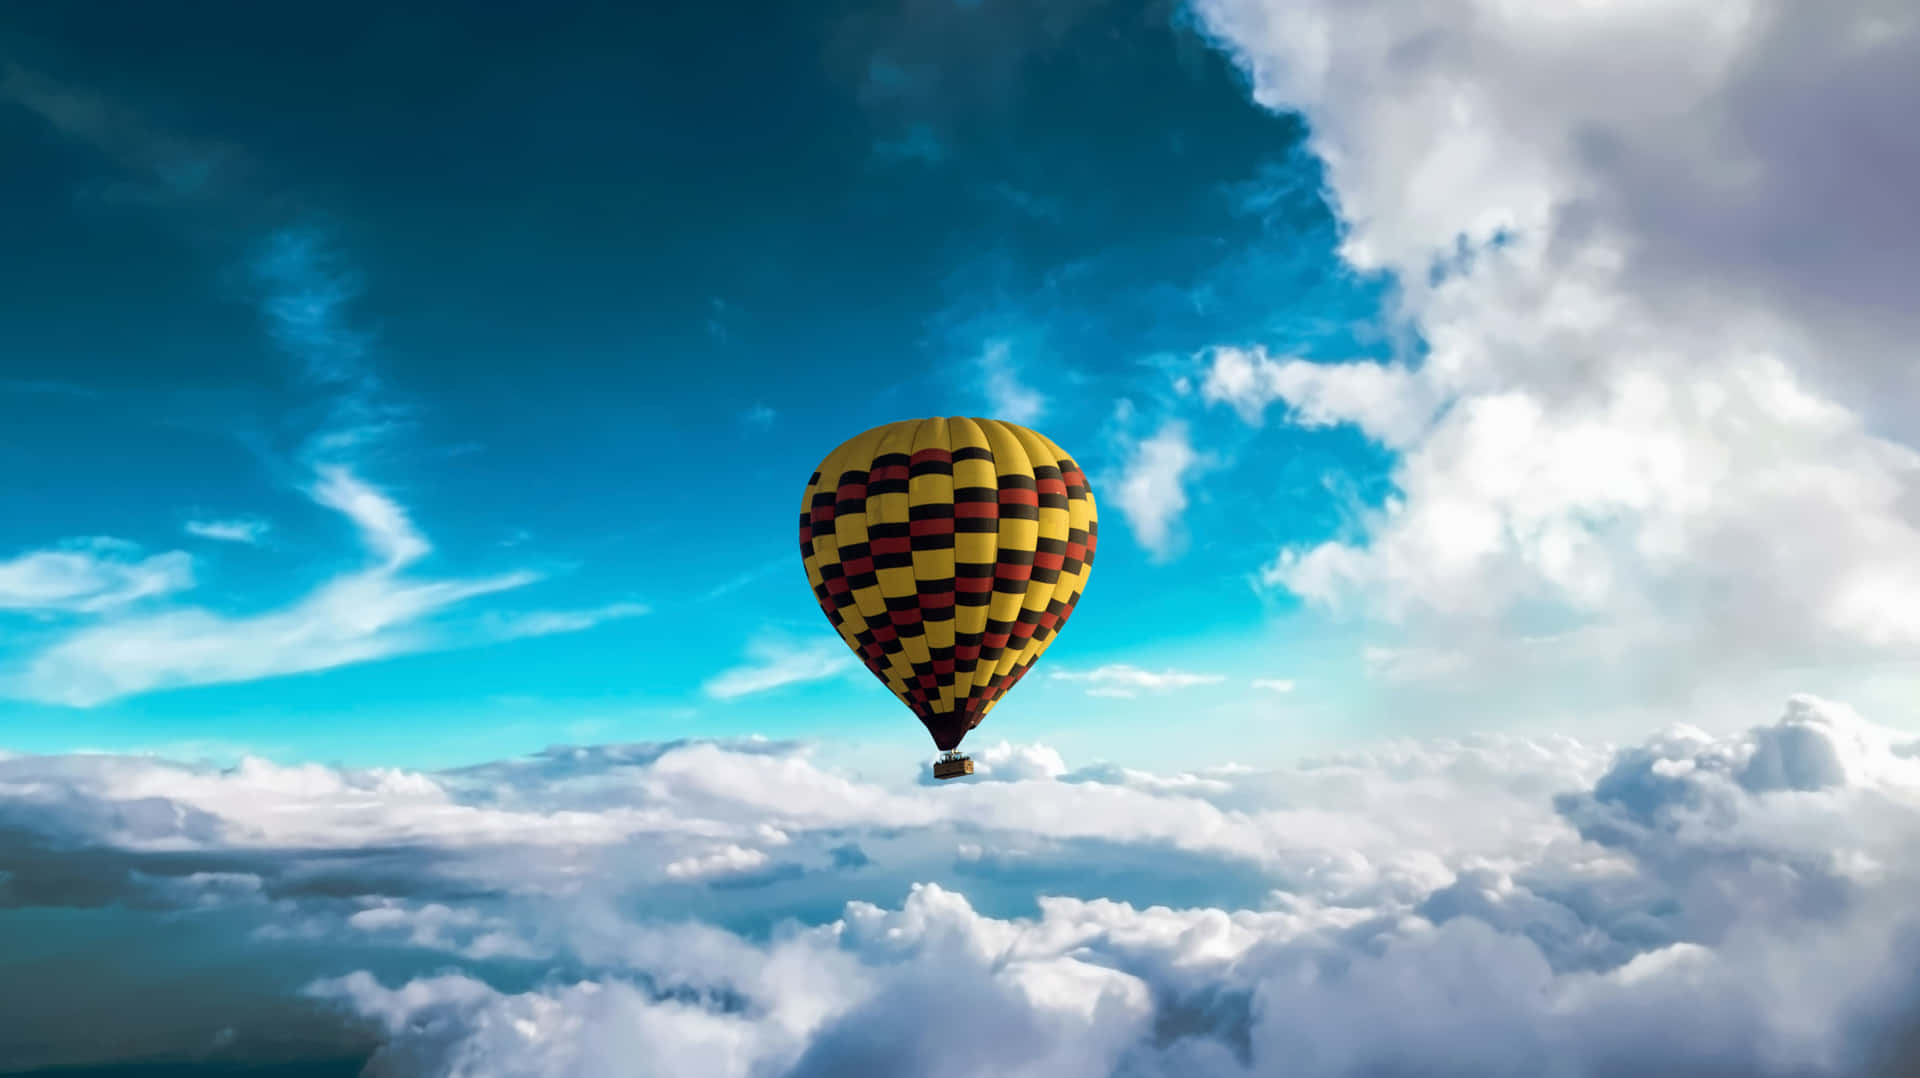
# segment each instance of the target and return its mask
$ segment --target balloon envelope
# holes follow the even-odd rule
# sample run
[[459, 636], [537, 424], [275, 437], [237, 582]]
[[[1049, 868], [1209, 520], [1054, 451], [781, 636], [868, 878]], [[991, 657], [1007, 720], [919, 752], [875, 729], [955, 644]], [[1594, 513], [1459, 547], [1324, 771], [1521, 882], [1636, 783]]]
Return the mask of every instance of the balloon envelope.
[[954, 749], [1056, 639], [1085, 587], [1097, 543], [1097, 508], [1082, 470], [1056, 443], [1025, 427], [987, 418], [939, 417], [885, 424], [851, 438], [828, 454], [808, 482], [800, 516], [800, 547], [808, 579], [823, 610], [848, 646], [926, 726], [940, 750]]

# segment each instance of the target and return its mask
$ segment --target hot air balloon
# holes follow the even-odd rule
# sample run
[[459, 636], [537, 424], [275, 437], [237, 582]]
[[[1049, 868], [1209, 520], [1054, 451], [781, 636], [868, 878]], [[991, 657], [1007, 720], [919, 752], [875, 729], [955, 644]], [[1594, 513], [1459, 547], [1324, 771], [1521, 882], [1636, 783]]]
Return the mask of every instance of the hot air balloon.
[[974, 764], [956, 748], [1057, 637], [1085, 588], [1097, 543], [1096, 506], [1083, 472], [1064, 450], [1037, 432], [1011, 423], [983, 418], [937, 417], [884, 424], [845, 441], [827, 455], [807, 483], [798, 532], [806, 574], [823, 611], [846, 643], [899, 700], [918, 717], [942, 752], [933, 772], [940, 780], [972, 773]]

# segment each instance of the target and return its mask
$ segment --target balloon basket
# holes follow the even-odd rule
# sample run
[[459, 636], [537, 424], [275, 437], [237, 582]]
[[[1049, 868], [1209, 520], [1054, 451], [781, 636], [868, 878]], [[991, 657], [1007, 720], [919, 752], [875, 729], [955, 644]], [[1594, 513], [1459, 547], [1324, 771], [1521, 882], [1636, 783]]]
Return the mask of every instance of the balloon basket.
[[971, 758], [956, 751], [944, 752], [933, 766], [934, 777], [938, 780], [946, 780], [974, 773], [974, 763]]

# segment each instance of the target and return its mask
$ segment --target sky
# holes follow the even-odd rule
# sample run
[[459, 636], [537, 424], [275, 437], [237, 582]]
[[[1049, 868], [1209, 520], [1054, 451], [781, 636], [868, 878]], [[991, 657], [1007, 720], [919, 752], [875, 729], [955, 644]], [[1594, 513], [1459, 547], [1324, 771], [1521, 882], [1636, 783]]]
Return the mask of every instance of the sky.
[[[1306, 1075], [1894, 1074], [1920, 1041], [1910, 894], [1920, 863], [1920, 306], [1920, 143], [1905, 115], [1920, 92], [1920, 17], [1895, 0], [1545, 4], [1393, 0], [892, 0], [740, 9], [488, 6], [453, 16], [350, 3], [317, 14], [249, 5], [41, 5], [0, 18], [0, 650], [0, 1070], [147, 1061], [377, 1075], [1254, 1074], [1283, 1059]], [[1041, 429], [1085, 467], [1102, 514], [1099, 557], [1070, 627], [973, 736], [974, 778], [934, 784], [926, 732], [843, 648], [808, 591], [791, 522], [808, 475], [831, 447], [871, 425], [930, 415], [989, 415]]]
[[[872, 425], [925, 415], [994, 415], [1042, 428], [1092, 468], [1114, 546], [1062, 667], [1178, 670], [1227, 649], [1245, 657], [1210, 670], [1208, 745], [1301, 738], [1233, 703], [1252, 678], [1295, 681], [1329, 710], [1348, 697], [1359, 654], [1284, 621], [1294, 597], [1248, 584], [1281, 545], [1325, 539], [1385, 489], [1388, 455], [1354, 431], [1249, 430], [1230, 407], [1201, 400], [1198, 350], [1218, 339], [1340, 359], [1391, 351], [1380, 317], [1391, 282], [1346, 268], [1302, 121], [1248, 101], [1241, 76], [1177, 11], [1065, 10], [1014, 57], [1001, 42], [1031, 11], [823, 11], [748, 44], [689, 10], [662, 24], [606, 12], [478, 14], [460, 23], [370, 10], [342, 17], [325, 43], [265, 12], [121, 12], [104, 23], [75, 6], [9, 20], [6, 230], [36, 256], [8, 262], [4, 410], [16, 511], [7, 513], [5, 710], [13, 747], [35, 751], [203, 745], [350, 762], [451, 766], [576, 738], [807, 733], [919, 748], [892, 700], [842, 663], [806, 587], [790, 522], [807, 477], [830, 447]], [[1028, 725], [1097, 746], [1092, 728], [1122, 720], [1112, 753], [1151, 758], [1161, 702], [1030, 685]]]

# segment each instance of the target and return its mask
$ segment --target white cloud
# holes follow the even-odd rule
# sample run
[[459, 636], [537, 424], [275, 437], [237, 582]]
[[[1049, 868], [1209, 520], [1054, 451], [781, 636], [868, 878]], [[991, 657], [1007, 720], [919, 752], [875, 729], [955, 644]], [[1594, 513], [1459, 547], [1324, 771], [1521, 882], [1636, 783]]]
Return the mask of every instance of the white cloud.
[[1029, 780], [1049, 780], [1058, 778], [1068, 771], [1064, 761], [1057, 750], [1041, 744], [1016, 744], [1004, 740], [984, 748], [975, 747], [969, 750], [976, 764], [976, 779], [1015, 782]]
[[1050, 676], [1055, 679], [1090, 683], [1089, 694], [1100, 694], [1100, 690], [1119, 691], [1142, 689], [1157, 691], [1220, 683], [1225, 680], [1223, 675], [1167, 670], [1157, 672], [1126, 664], [1109, 664], [1084, 671], [1067, 669], [1053, 671]]
[[1363, 5], [1205, 0], [1202, 19], [1251, 74], [1259, 102], [1304, 112], [1348, 232], [1344, 252], [1357, 267], [1394, 271], [1403, 291], [1400, 310], [1429, 346], [1415, 369], [1361, 363], [1309, 365], [1219, 348], [1202, 394], [1255, 418], [1270, 400], [1284, 400], [1301, 424], [1351, 423], [1402, 453], [1393, 471], [1397, 496], [1360, 519], [1358, 535], [1281, 551], [1265, 577], [1322, 607], [1396, 624], [1406, 654], [1453, 655], [1430, 671], [1479, 671], [1481, 690], [1523, 674], [1585, 685], [1599, 669], [1636, 671], [1612, 684], [1650, 687], [1673, 698], [1784, 666], [1837, 668], [1920, 655], [1920, 457], [1912, 442], [1920, 391], [1911, 349], [1920, 309], [1893, 297], [1894, 283], [1920, 276], [1912, 219], [1888, 194], [1920, 184], [1920, 144], [1895, 105], [1920, 90], [1920, 28], [1899, 3], [1847, 2], [1812, 13], [1782, 2], [1514, 6], [1489, 0]]
[[497, 807], [462, 797], [454, 779], [388, 768], [345, 770], [314, 764], [284, 765], [249, 755], [230, 768], [178, 764], [152, 758], [97, 754], [60, 757], [16, 757], [0, 763], [8, 767], [0, 786], [14, 809], [65, 806], [67, 827], [81, 826], [92, 840], [130, 851], [247, 850], [273, 851], [372, 848], [387, 844], [428, 843], [444, 850], [553, 842], [579, 847], [617, 842], [633, 828], [678, 833], [678, 827], [638, 812], [539, 811]]
[[1030, 424], [1045, 412], [1046, 399], [1035, 390], [1021, 382], [1011, 360], [1009, 344], [1003, 340], [988, 343], [979, 360], [987, 379], [986, 392], [995, 418], [1019, 424]]
[[618, 602], [592, 608], [533, 611], [489, 618], [490, 632], [499, 639], [512, 639], [584, 631], [609, 621], [645, 616], [652, 611], [646, 604], [631, 602]]
[[1293, 692], [1296, 687], [1295, 681], [1291, 679], [1265, 678], [1254, 678], [1251, 683], [1252, 687], [1284, 694]]
[[1154, 559], [1163, 561], [1171, 557], [1184, 537], [1177, 521], [1188, 505], [1187, 482], [1207, 461], [1191, 444], [1186, 424], [1169, 420], [1154, 436], [1134, 443], [1114, 488], [1114, 498], [1127, 520], [1135, 537]]
[[1399, 447], [1415, 441], [1431, 418], [1434, 406], [1424, 399], [1429, 389], [1405, 368], [1369, 362], [1317, 363], [1295, 358], [1271, 359], [1263, 349], [1246, 350], [1221, 346], [1215, 349], [1200, 390], [1204, 401], [1231, 404], [1246, 422], [1258, 425], [1271, 402], [1287, 403], [1292, 423], [1311, 428], [1351, 423], [1384, 445]]
[[777, 417], [777, 411], [763, 404], [756, 404], [743, 413], [743, 420], [752, 426], [767, 427], [771, 425]]
[[28, 552], [0, 563], [0, 610], [96, 613], [193, 587], [193, 559], [186, 552], [174, 551], [139, 558], [139, 547], [123, 541], [102, 538], [75, 541], [58, 548]]
[[702, 601], [711, 601], [721, 596], [733, 593], [775, 573], [798, 573], [796, 561], [790, 557], [782, 557], [761, 564], [715, 584], [703, 594]]
[[[1723, 738], [1679, 726], [1618, 753], [1562, 738], [1479, 737], [1458, 742], [1400, 742], [1266, 770], [1230, 766], [1169, 777], [1103, 764], [1072, 771], [1042, 746], [996, 745], [980, 755], [1005, 782], [878, 785], [826, 772], [794, 746], [752, 742], [574, 748], [436, 775], [245, 762], [229, 772], [114, 756], [0, 759], [0, 829], [27, 836], [0, 897], [54, 905], [126, 900], [282, 928], [231, 936], [266, 962], [310, 970], [309, 991], [379, 1025], [384, 1067], [415, 1073], [612, 1073], [641, 1059], [700, 1058], [703, 1074], [933, 1072], [953, 1054], [950, 1029], [916, 1018], [941, 1005], [967, 1010], [970, 1062], [1000, 1073], [1194, 1075], [1404, 1073], [1411, 1061], [1443, 1058], [1487, 1074], [1853, 1073], [1920, 1011], [1910, 896], [1920, 874], [1920, 743], [1835, 704], [1801, 696], [1777, 722]], [[553, 972], [533, 985], [487, 963], [526, 958]], [[1236, 878], [1239, 897], [1192, 898]], [[741, 933], [709, 923], [719, 917], [766, 927]], [[434, 952], [428, 962], [399, 962], [406, 948]]]
[[769, 856], [765, 851], [732, 844], [727, 844], [706, 853], [681, 858], [667, 864], [664, 871], [669, 878], [677, 880], [696, 880], [761, 868], [769, 862]]
[[847, 672], [855, 665], [851, 654], [844, 646], [835, 642], [796, 644], [764, 636], [750, 644], [747, 650], [752, 662], [725, 670], [707, 681], [704, 688], [709, 696], [726, 699], [768, 691], [792, 684], [825, 679]]
[[[356, 324], [350, 308], [363, 292], [363, 276], [326, 230], [291, 216], [281, 195], [245, 187], [252, 164], [231, 147], [174, 134], [116, 101], [0, 62], [0, 104], [21, 105], [62, 135], [108, 155], [133, 176], [131, 191], [153, 208], [210, 210], [248, 240], [245, 272], [266, 331], [295, 366], [306, 400], [296, 421], [307, 427], [299, 458], [315, 473], [308, 495], [351, 520], [378, 566], [332, 579], [281, 609], [237, 617], [195, 607], [167, 607], [149, 616], [108, 619], [29, 655], [10, 656], [0, 689], [40, 699], [87, 706], [134, 692], [308, 671], [488, 637], [484, 631], [449, 632], [431, 620], [464, 600], [529, 584], [536, 575], [519, 571], [475, 579], [420, 581], [399, 574], [432, 551], [428, 541], [393, 497], [363, 481], [351, 464], [369, 444], [403, 426], [409, 409], [387, 398], [371, 360], [377, 336]], [[0, 606], [100, 613], [138, 599], [190, 587], [192, 562], [179, 551], [135, 561], [123, 544], [109, 548], [97, 540], [87, 549], [42, 551], [0, 565]], [[636, 612], [630, 603], [597, 610], [537, 613], [494, 623], [508, 636], [568, 631]], [[191, 520], [185, 530], [202, 538], [254, 544], [266, 527], [264, 520]]]
[[[312, 493], [317, 501], [350, 517], [380, 565], [335, 577], [283, 609], [236, 617], [193, 606], [121, 618], [78, 630], [28, 657], [6, 687], [14, 695], [83, 707], [150, 690], [245, 680], [330, 668], [444, 645], [449, 639], [427, 622], [434, 615], [468, 599], [521, 587], [537, 579], [533, 573], [515, 572], [480, 578], [419, 581], [400, 576], [399, 571], [432, 549], [396, 503], [343, 468], [324, 468]], [[547, 632], [564, 627], [548, 623]]]
[[1440, 648], [1400, 648], [1369, 644], [1362, 651], [1364, 661], [1373, 672], [1390, 680], [1399, 681], [1428, 681], [1472, 670], [1470, 658], [1465, 652]]
[[185, 531], [199, 537], [219, 541], [257, 545], [269, 527], [268, 522], [257, 518], [233, 518], [225, 519], [188, 521], [184, 526]]
[[318, 469], [318, 482], [311, 490], [317, 503], [343, 513], [358, 527], [369, 550], [383, 558], [391, 568], [399, 568], [428, 554], [432, 548], [414, 526], [404, 509], [383, 493], [363, 482], [342, 466], [328, 466]]
[[430, 902], [413, 908], [394, 899], [374, 899], [363, 909], [346, 917], [346, 927], [370, 934], [403, 938], [408, 946], [454, 952], [476, 960], [504, 957], [537, 958], [542, 954], [520, 935], [517, 926], [509, 919], [483, 914], [473, 909]]

